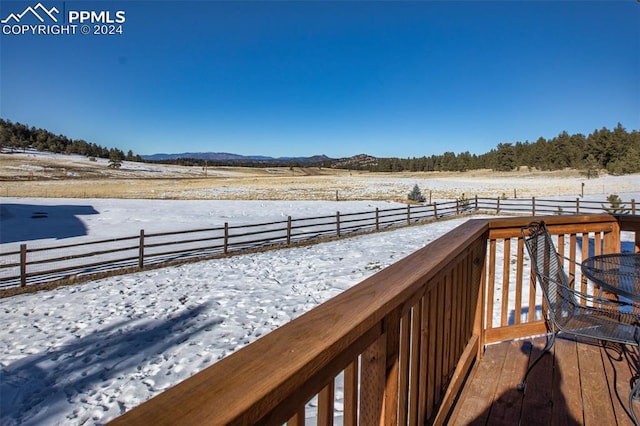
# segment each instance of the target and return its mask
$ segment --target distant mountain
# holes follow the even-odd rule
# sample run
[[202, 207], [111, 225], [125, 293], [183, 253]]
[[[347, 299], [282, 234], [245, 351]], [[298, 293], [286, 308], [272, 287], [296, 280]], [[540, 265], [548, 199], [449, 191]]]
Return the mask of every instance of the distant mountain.
[[141, 156], [144, 161], [180, 164], [185, 165], [200, 165], [206, 161], [211, 165], [220, 165], [255, 166], [259, 167], [263, 165], [276, 166], [285, 166], [326, 167], [344, 169], [368, 169], [378, 166], [379, 158], [365, 154], [361, 154], [345, 158], [331, 158], [325, 155], [318, 155], [307, 157], [283, 157], [255, 156], [247, 156], [229, 153], [197, 152], [185, 152], [187, 153], [168, 154], [160, 153], [151, 155]]
[[169, 161], [182, 159], [205, 160], [220, 163], [269, 163], [286, 164], [290, 163], [319, 164], [325, 162], [330, 162], [333, 160], [325, 155], [317, 155], [309, 157], [283, 157], [255, 156], [247, 156], [229, 153], [199, 152], [185, 152], [187, 153], [169, 154], [162, 153], [150, 155], [145, 155], [141, 156], [143, 160], [152, 162], [157, 161]]

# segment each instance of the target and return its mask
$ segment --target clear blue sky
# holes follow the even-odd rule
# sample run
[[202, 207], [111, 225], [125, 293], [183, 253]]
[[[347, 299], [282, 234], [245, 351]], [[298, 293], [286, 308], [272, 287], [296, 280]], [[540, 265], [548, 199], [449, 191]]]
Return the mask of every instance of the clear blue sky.
[[[530, 141], [557, 136], [561, 131], [586, 134], [603, 127], [614, 128], [619, 121], [627, 130], [640, 129], [640, 3], [634, 0], [602, 1], [313, 1], [274, 1], [252, 2], [222, 1], [42, 1], [43, 6], [65, 10], [126, 11], [122, 35], [0, 35], [0, 117], [138, 154], [193, 152], [228, 152], [247, 155], [300, 156], [323, 154], [336, 158], [363, 153], [379, 156], [408, 157], [467, 151], [482, 154], [502, 142]], [[1, 19], [39, 3], [1, 1]]]

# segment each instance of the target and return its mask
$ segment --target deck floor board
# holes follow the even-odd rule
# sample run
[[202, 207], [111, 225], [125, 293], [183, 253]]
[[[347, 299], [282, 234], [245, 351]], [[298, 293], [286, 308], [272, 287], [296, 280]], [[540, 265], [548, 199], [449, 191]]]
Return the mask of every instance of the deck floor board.
[[[604, 346], [594, 341], [577, 340], [561, 335], [557, 339], [551, 351], [540, 360], [530, 373], [525, 393], [518, 391], [517, 386], [528, 366], [542, 352], [546, 338], [540, 337], [506, 342], [488, 346], [483, 357], [472, 369], [460, 397], [452, 411], [448, 425], [594, 425], [632, 425], [627, 405], [632, 378], [636, 371], [638, 356], [637, 349], [609, 343]], [[640, 417], [640, 402], [634, 402], [634, 410]]]
[[507, 345], [492, 345], [486, 349], [485, 354], [487, 355], [483, 360], [484, 362], [477, 364], [475, 371], [477, 375], [485, 378], [485, 380], [477, 380], [471, 381], [465, 386], [464, 393], [466, 396], [465, 410], [458, 410], [454, 412], [456, 419], [452, 418], [452, 423], [472, 425], [477, 425], [486, 424], [489, 412], [488, 407], [491, 407], [498, 383], [499, 375], [494, 373], [502, 369], [507, 351]]

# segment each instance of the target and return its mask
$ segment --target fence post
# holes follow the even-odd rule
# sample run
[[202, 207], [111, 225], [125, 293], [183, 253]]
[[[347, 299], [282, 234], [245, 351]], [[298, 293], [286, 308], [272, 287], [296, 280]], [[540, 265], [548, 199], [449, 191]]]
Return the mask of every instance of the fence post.
[[434, 212], [434, 218], [436, 219], [438, 218], [437, 211], [437, 203], [433, 202], [435, 203], [432, 203]]
[[140, 230], [139, 245], [139, 254], [138, 265], [139, 269], [143, 269], [144, 263], [144, 237], [145, 237], [143, 228]]
[[229, 235], [228, 222], [225, 222], [224, 227], [224, 236], [223, 249], [223, 253], [226, 254], [228, 253], [228, 239]]
[[635, 215], [636, 213], [636, 208], [635, 199], [631, 199], [631, 214]]
[[407, 225], [410, 225], [411, 216], [410, 215], [410, 208], [411, 206], [408, 202], [407, 207]]
[[456, 199], [456, 215], [459, 215], [459, 201], [460, 200]]
[[337, 236], [339, 237], [341, 236], [340, 227], [340, 213], [338, 210], [336, 213], [336, 228]]
[[536, 214], [535, 195], [534, 197], [533, 195], [532, 200], [532, 216], [535, 216]]
[[499, 214], [500, 210], [500, 197], [497, 198], [496, 214]]
[[25, 244], [21, 244], [20, 247], [20, 286], [25, 288], [26, 284], [26, 277], [27, 245]]
[[377, 232], [379, 229], [379, 209], [380, 208], [376, 207], [375, 214], [375, 226]]
[[291, 216], [288, 216], [287, 221], [287, 244], [288, 246], [291, 245], [291, 232], [292, 220]]
[[576, 214], [579, 214], [580, 210], [580, 199], [578, 198], [576, 198]]
[[478, 211], [478, 196], [476, 193], [475, 198], [475, 210]]

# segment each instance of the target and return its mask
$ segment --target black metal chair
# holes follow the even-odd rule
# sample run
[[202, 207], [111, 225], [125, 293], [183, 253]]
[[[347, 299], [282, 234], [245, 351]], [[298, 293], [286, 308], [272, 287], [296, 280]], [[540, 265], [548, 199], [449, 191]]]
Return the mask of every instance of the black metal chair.
[[[563, 260], [571, 260], [558, 254], [544, 221], [531, 223], [522, 229], [522, 236], [531, 260], [531, 264], [538, 283], [542, 290], [546, 309], [547, 324], [551, 332], [543, 351], [529, 367], [518, 389], [525, 392], [527, 376], [536, 364], [551, 348], [558, 332], [605, 341], [640, 347], [640, 316], [633, 313], [632, 305], [624, 302], [599, 297], [579, 292], [569, 285], [569, 281], [563, 267]], [[629, 411], [634, 424], [639, 425], [633, 409], [633, 400], [640, 386], [640, 380], [636, 380], [629, 396]], [[621, 310], [624, 306], [628, 309]]]

